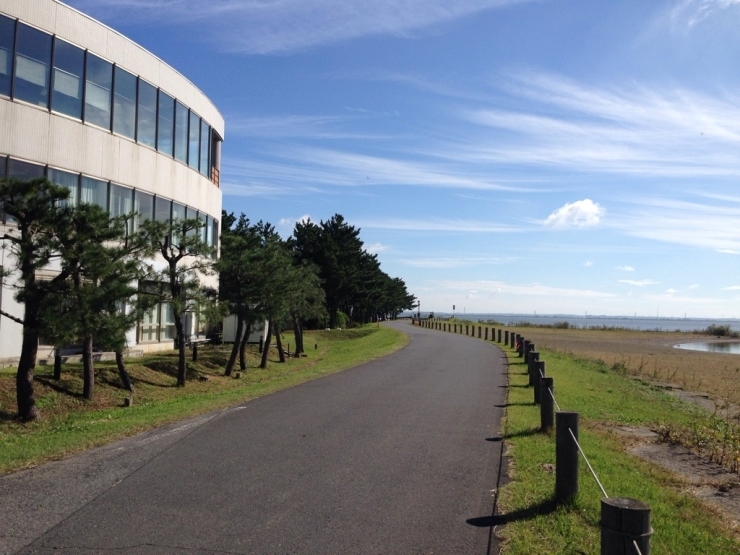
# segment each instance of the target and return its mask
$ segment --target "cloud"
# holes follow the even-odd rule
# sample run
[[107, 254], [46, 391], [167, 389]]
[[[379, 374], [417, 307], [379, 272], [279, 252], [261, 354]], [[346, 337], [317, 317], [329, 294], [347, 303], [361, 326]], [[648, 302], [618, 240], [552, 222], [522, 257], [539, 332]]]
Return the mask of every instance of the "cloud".
[[700, 288], [700, 285], [698, 284], [693, 284], [688, 287], [691, 290], [695, 290]]
[[733, 249], [717, 249], [717, 253], [718, 252], [725, 254], [729, 254], [736, 255], [740, 254], [740, 251]]
[[200, 31], [197, 36], [210, 36], [221, 49], [249, 54], [268, 54], [292, 51], [372, 35], [408, 36], [430, 26], [437, 25], [486, 10], [500, 8], [526, 0], [399, 0], [392, 2], [368, 2], [363, 0], [158, 0], [72, 0], [72, 5], [97, 17], [113, 19], [123, 17], [144, 24], [149, 21], [168, 22], [179, 25], [190, 24]]
[[464, 220], [445, 220], [437, 218], [432, 218], [419, 220], [401, 219], [391, 219], [374, 218], [358, 221], [357, 226], [363, 229], [376, 229], [400, 231], [446, 232], [483, 233], [513, 233], [525, 231], [525, 229], [507, 225], [484, 221]]
[[620, 283], [622, 283], [638, 287], [642, 287], [659, 284], [659, 282], [653, 280], [647, 279], [640, 280], [619, 280]]
[[635, 270], [635, 268], [631, 266], [617, 266], [616, 269], [627, 272], [634, 272]]
[[432, 258], [423, 258], [409, 259], [409, 258], [398, 260], [398, 262], [404, 265], [419, 268], [447, 269], [468, 267], [486, 264], [505, 264], [510, 262], [515, 259], [508, 258], [508, 259], [493, 257], [460, 257], [456, 258], [450, 257], [436, 257]]
[[306, 223], [310, 219], [310, 215], [306, 214], [297, 218], [289, 218], [291, 217], [281, 218], [278, 222], [278, 226], [284, 228], [288, 228], [292, 230], [298, 222], [302, 223]]
[[695, 26], [719, 11], [735, 7], [740, 5], [740, 0], [683, 0], [671, 10], [670, 18], [674, 26], [686, 26], [690, 28]]
[[591, 267], [595, 264], [593, 262], [589, 260], [590, 261], [586, 261], [584, 264], [585, 267]]
[[371, 254], [375, 254], [386, 251], [390, 248], [389, 246], [381, 244], [382, 243], [375, 243], [375, 244], [368, 246], [364, 247], [366, 251]]
[[671, 295], [672, 295], [679, 292], [680, 291], [672, 288], [671, 288], [667, 290], [666, 289], [666, 294]]
[[740, 286], [736, 286], [738, 285], [734, 286], [731, 286], [722, 288], [721, 290], [726, 291], [738, 291], [740, 290]]
[[568, 203], [554, 211], [544, 222], [544, 226], [559, 228], [578, 227], [576, 228], [591, 227], [597, 225], [605, 213], [605, 209], [598, 204], [589, 199], [585, 199], [571, 203]]

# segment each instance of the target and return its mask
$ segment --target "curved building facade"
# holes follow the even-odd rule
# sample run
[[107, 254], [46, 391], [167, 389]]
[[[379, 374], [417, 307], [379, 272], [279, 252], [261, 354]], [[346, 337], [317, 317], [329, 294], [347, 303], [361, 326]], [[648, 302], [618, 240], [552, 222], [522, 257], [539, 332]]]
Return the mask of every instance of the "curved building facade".
[[[56, 0], [0, 0], [0, 177], [30, 178], [42, 176], [71, 190], [70, 203], [96, 203], [114, 215], [137, 212], [137, 219], [199, 218], [205, 225], [202, 237], [217, 247], [222, 200], [219, 178], [221, 144], [224, 136], [224, 120], [216, 107], [194, 84], [154, 55], [107, 26]], [[172, 347], [172, 332], [168, 306], [160, 306], [131, 335], [128, 342], [145, 350]], [[0, 361], [8, 361], [20, 355], [21, 326], [6, 318], [0, 318]], [[5, 312], [22, 315], [22, 307], [17, 306], [8, 279], [3, 284], [0, 306]], [[2, 217], [0, 224], [6, 229], [13, 223]]]

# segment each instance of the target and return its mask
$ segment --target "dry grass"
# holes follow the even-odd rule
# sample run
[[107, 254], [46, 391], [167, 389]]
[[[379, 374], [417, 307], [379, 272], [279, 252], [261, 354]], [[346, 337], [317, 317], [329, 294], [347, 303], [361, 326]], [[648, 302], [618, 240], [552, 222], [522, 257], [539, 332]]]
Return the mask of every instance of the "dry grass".
[[740, 404], [740, 356], [731, 354], [702, 352], [676, 349], [674, 345], [681, 343], [706, 341], [711, 339], [705, 335], [675, 332], [655, 332], [620, 330], [616, 331], [536, 328], [523, 328], [516, 330], [527, 339], [534, 342], [537, 348], [545, 348], [582, 358], [601, 362], [618, 371], [653, 381], [676, 384], [686, 390], [706, 393], [717, 400]]

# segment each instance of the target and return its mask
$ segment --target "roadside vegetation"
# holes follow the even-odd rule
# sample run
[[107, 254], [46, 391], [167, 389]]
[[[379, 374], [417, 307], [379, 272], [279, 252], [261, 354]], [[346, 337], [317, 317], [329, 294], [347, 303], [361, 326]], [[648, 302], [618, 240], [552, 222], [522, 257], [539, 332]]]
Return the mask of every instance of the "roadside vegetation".
[[[12, 368], [0, 369], [0, 473], [5, 473], [57, 459], [177, 420], [226, 407], [352, 367], [400, 349], [408, 340], [407, 336], [388, 328], [368, 325], [349, 330], [306, 331], [306, 356], [288, 359], [281, 365], [275, 348], [269, 350], [270, 365], [266, 370], [257, 367], [262, 357], [256, 344], [246, 348], [248, 370], [224, 377], [224, 368], [230, 353], [230, 346], [206, 346], [200, 348], [197, 362], [187, 362], [188, 388], [177, 387], [177, 351], [158, 353], [128, 360], [128, 369], [135, 393], [128, 392], [117, 373], [115, 361], [96, 363], [98, 389], [93, 400], [84, 400], [80, 394], [83, 378], [82, 364], [67, 364], [61, 380], [53, 380], [53, 367], [40, 366], [36, 374], [37, 402], [45, 417], [38, 421], [21, 423], [14, 417], [15, 373]], [[127, 397], [133, 400], [132, 406], [125, 407]]]
[[[660, 554], [732, 554], [740, 552], [740, 540], [734, 522], [690, 493], [694, 483], [630, 453], [630, 449], [644, 442], [640, 434], [657, 432], [659, 440], [677, 442], [736, 471], [737, 426], [728, 419], [681, 400], [647, 375], [677, 378], [675, 369], [667, 376], [655, 359], [676, 354], [671, 363], [687, 356], [696, 364], [694, 356], [719, 356], [712, 353], [694, 353], [671, 348], [693, 334], [658, 334], [624, 330], [574, 330], [563, 327], [543, 329], [526, 328], [525, 337], [535, 342], [548, 375], [554, 378], [556, 400], [561, 409], [580, 413], [580, 443], [609, 496], [637, 498], [649, 504], [652, 511], [652, 550]], [[535, 405], [525, 366], [514, 349], [503, 347], [510, 364], [506, 422], [502, 434], [509, 458], [509, 481], [498, 493], [498, 514], [494, 533], [502, 541], [503, 553], [516, 555], [543, 552], [557, 554], [598, 553], [600, 549], [600, 500], [604, 496], [581, 458], [580, 465], [580, 492], [572, 506], [554, 506], [553, 501], [555, 477], [555, 435], [540, 433], [539, 406]], [[705, 372], [719, 371], [724, 367], [708, 365]], [[457, 320], [458, 324], [480, 324]], [[644, 359], [651, 361], [649, 373]]]

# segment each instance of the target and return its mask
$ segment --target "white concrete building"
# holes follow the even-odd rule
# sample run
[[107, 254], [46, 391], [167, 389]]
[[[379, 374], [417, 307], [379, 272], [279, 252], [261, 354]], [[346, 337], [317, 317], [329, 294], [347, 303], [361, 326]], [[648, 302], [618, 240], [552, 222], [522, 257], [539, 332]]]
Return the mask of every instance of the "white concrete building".
[[[196, 86], [167, 64], [117, 32], [57, 0], [0, 0], [0, 177], [44, 177], [71, 189], [71, 202], [97, 203], [115, 215], [136, 211], [139, 218], [165, 219], [198, 217], [206, 223], [204, 238], [217, 247], [222, 200], [219, 184], [220, 148], [224, 135], [224, 120], [215, 106]], [[130, 347], [147, 350], [173, 348], [173, 328], [170, 308], [161, 305], [129, 335]], [[18, 359], [21, 345], [21, 326], [2, 316], [0, 320], [0, 363]], [[15, 301], [9, 277], [3, 284], [0, 300], [2, 310], [22, 317], [22, 309]], [[4, 216], [0, 220], [0, 235], [12, 225]], [[5, 249], [0, 254], [0, 266], [7, 265]]]

